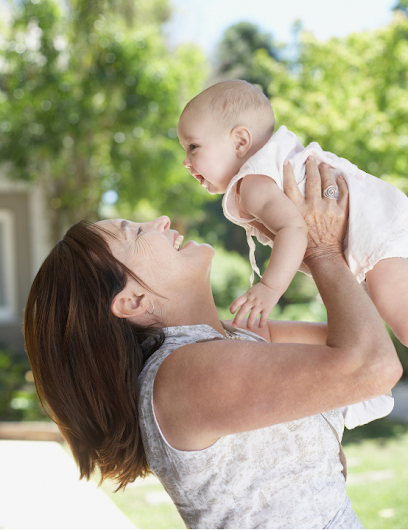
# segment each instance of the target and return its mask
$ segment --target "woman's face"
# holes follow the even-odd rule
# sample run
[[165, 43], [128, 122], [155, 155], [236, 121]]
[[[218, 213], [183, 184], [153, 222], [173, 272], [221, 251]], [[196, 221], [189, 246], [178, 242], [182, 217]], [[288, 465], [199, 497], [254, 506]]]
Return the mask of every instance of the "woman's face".
[[179, 289], [200, 279], [209, 278], [209, 274], [214, 251], [211, 246], [204, 244], [198, 244], [194, 241], [188, 241], [183, 247], [178, 250], [178, 232], [170, 228], [170, 219], [166, 216], [162, 216], [154, 220], [146, 223], [139, 223], [120, 219], [99, 221], [97, 224], [114, 235], [108, 242], [113, 255], [153, 289], [163, 293], [172, 289]]

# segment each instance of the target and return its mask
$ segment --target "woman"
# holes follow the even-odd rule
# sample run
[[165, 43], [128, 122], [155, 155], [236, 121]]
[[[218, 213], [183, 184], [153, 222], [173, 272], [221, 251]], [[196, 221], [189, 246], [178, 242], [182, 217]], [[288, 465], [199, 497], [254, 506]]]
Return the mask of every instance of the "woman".
[[121, 487], [153, 470], [169, 493], [188, 527], [220, 528], [362, 528], [346, 497], [340, 441], [344, 423], [339, 408], [386, 393], [401, 377], [401, 367], [392, 344], [375, 309], [347, 267], [341, 250], [347, 218], [347, 185], [339, 179], [340, 201], [322, 198], [322, 191], [334, 183], [329, 168], [318, 170], [314, 160], [307, 163], [307, 200], [302, 198], [296, 186], [290, 165], [285, 166], [285, 190], [304, 216], [309, 228], [309, 242], [305, 259], [328, 311], [328, 326], [316, 324], [271, 322], [264, 328], [232, 330], [219, 322], [210, 287], [211, 246], [190, 241], [178, 252], [177, 235], [166, 216], [144, 224], [120, 220], [103, 221], [91, 226], [80, 224], [72, 227], [46, 260], [34, 281], [26, 309], [25, 340], [39, 395], [69, 443], [80, 468], [81, 476], [88, 478], [97, 465], [103, 478], [116, 478]]

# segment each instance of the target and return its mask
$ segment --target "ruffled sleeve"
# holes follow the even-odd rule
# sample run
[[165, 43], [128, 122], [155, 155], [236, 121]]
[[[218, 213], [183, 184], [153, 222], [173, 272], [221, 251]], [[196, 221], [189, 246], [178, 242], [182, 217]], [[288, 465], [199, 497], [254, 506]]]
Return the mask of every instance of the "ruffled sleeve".
[[345, 421], [345, 425], [348, 429], [352, 429], [358, 426], [363, 425], [380, 418], [387, 416], [394, 409], [394, 398], [387, 395], [383, 395], [369, 400], [344, 407], [340, 409], [343, 415]]

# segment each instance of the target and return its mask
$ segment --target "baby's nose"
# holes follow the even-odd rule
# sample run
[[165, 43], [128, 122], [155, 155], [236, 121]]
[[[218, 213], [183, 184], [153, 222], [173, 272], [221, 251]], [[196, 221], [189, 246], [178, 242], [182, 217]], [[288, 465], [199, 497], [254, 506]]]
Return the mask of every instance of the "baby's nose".
[[187, 156], [186, 156], [184, 160], [183, 161], [183, 165], [188, 169], [192, 167], [192, 166], [191, 162]]

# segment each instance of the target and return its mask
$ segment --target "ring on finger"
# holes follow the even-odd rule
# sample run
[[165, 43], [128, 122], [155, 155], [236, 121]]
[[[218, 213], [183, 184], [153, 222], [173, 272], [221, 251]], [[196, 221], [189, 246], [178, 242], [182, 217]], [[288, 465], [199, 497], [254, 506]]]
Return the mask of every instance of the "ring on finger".
[[332, 199], [336, 199], [336, 187], [332, 185], [330, 186], [329, 186], [323, 191], [323, 195], [325, 198]]

